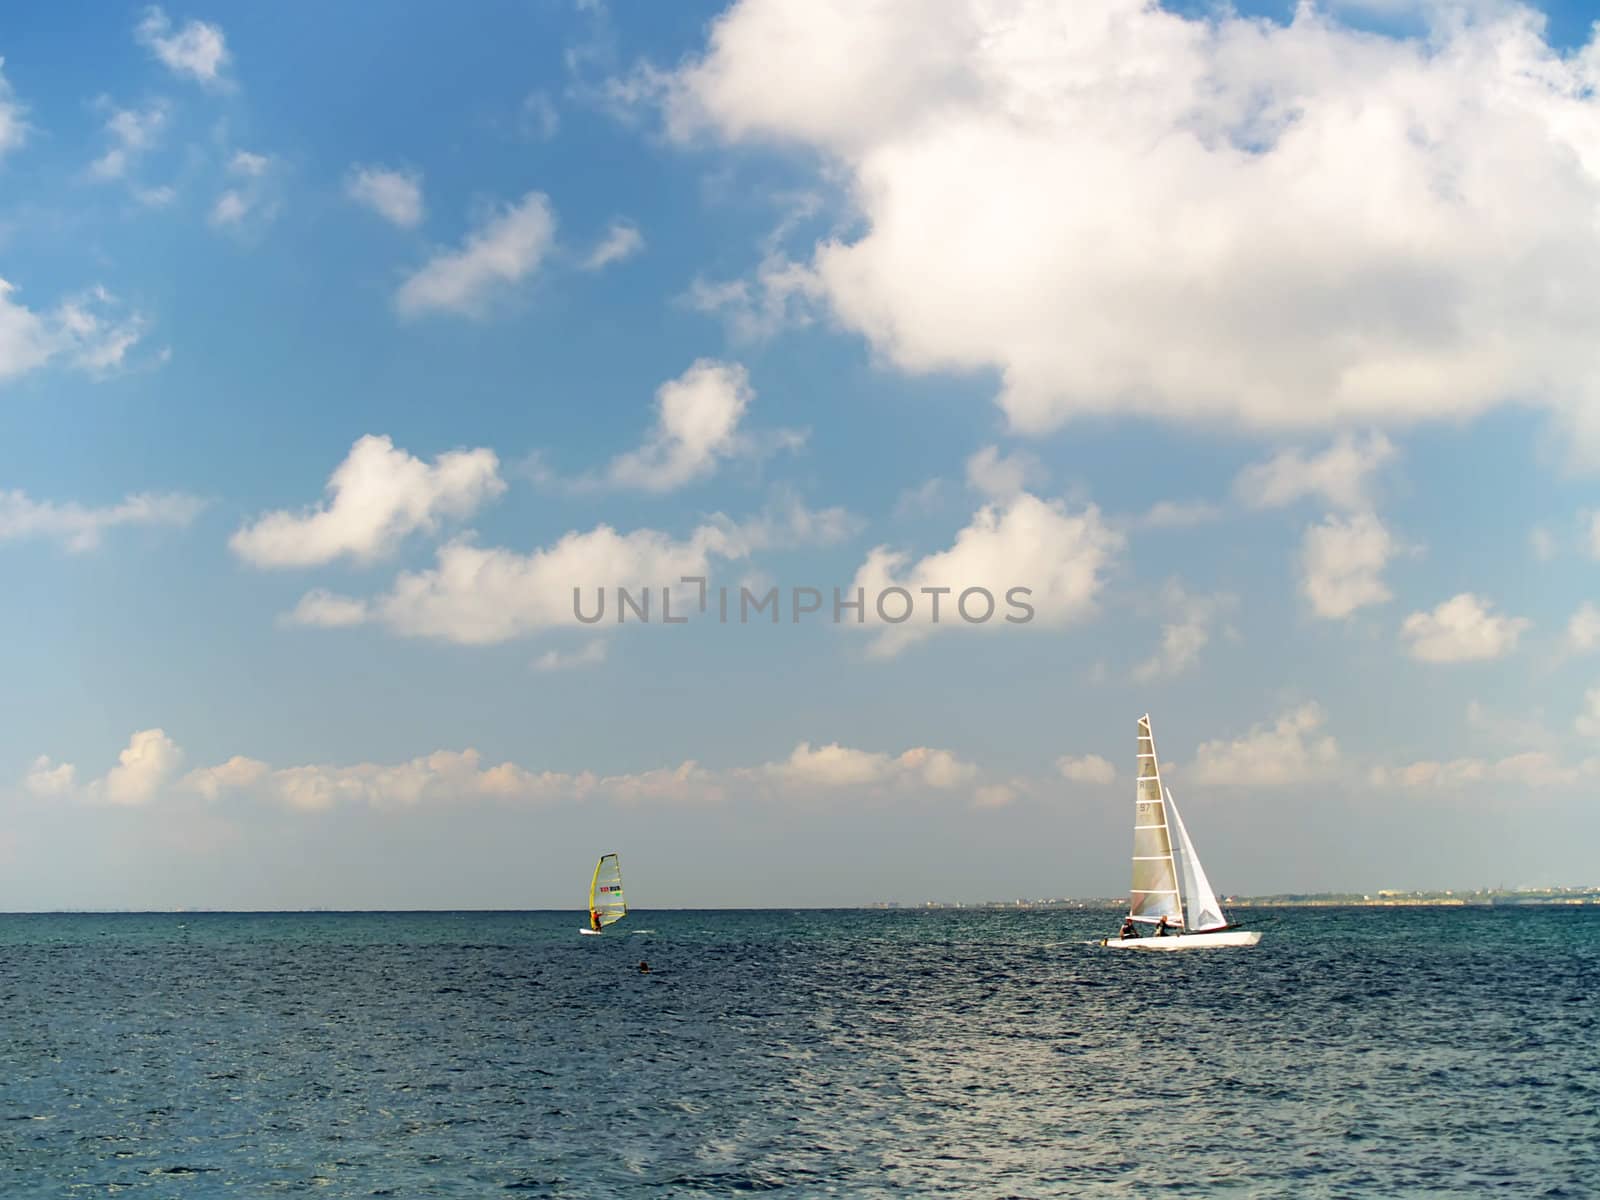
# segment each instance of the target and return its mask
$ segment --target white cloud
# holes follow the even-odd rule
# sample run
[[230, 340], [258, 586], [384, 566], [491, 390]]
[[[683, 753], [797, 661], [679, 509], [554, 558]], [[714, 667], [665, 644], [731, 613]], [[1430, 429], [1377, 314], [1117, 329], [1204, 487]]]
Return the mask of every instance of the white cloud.
[[27, 108], [15, 99], [14, 92], [4, 75], [4, 58], [0, 56], [0, 159], [24, 145], [31, 129], [26, 121]]
[[281, 623], [286, 625], [325, 628], [343, 628], [361, 624], [368, 618], [368, 606], [364, 600], [339, 595], [324, 589], [315, 589], [302, 596], [295, 608], [281, 617]]
[[275, 197], [276, 189], [271, 176], [274, 160], [269, 156], [240, 150], [231, 154], [226, 171], [241, 182], [224, 190], [214, 203], [208, 219], [214, 228], [238, 231], [250, 225], [260, 226], [276, 217], [279, 205]]
[[1306, 528], [1301, 550], [1302, 590], [1317, 616], [1328, 619], [1342, 619], [1360, 608], [1385, 602], [1392, 597], [1380, 576], [1386, 564], [1398, 552], [1394, 539], [1373, 513], [1360, 513], [1345, 517], [1330, 515], [1320, 524]]
[[1232, 741], [1216, 740], [1203, 743], [1196, 750], [1195, 760], [1188, 777], [1200, 786], [1280, 787], [1311, 780], [1329, 773], [1338, 762], [1339, 750], [1333, 737], [1316, 734], [1326, 720], [1320, 705], [1310, 702], [1280, 716], [1272, 726], [1254, 725], [1246, 736]]
[[1431, 612], [1416, 612], [1406, 617], [1401, 628], [1401, 638], [1409, 643], [1407, 650], [1411, 657], [1423, 662], [1446, 663], [1500, 658], [1514, 649], [1520, 636], [1532, 623], [1526, 619], [1501, 616], [1491, 612], [1492, 604], [1470, 593], [1462, 593], [1440, 604]]
[[251, 204], [245, 193], [235, 189], [228, 189], [222, 193], [214, 204], [209, 219], [214, 226], [222, 227], [239, 225], [250, 212]]
[[[863, 590], [866, 600], [862, 626], [877, 634], [871, 653], [887, 657], [935, 631], [965, 628], [988, 630], [1034, 626], [1057, 629], [1091, 616], [1107, 570], [1126, 543], [1122, 535], [1107, 525], [1094, 505], [1072, 514], [1062, 505], [1023, 492], [1004, 504], [989, 504], [980, 509], [948, 549], [912, 562], [909, 555], [881, 545], [870, 552], [851, 586]], [[894, 586], [912, 593], [911, 616], [898, 625], [878, 612], [877, 599]], [[966, 620], [957, 607], [963, 592], [985, 588], [993, 598], [995, 611], [984, 621], [986, 603], [980, 594], [970, 597]], [[1014, 588], [1031, 588], [1031, 596], [1019, 596], [1020, 603], [1032, 606], [1032, 617], [1007, 602]], [[891, 595], [884, 609], [890, 618], [898, 617], [907, 604]], [[944, 595], [925, 593], [924, 589], [948, 589]]]
[[105, 130], [113, 145], [89, 166], [90, 174], [97, 179], [110, 180], [123, 178], [134, 163], [147, 151], [157, 145], [168, 118], [168, 111], [165, 103], [153, 102], [141, 110], [126, 109], [114, 110], [106, 120]]
[[1163, 589], [1162, 606], [1172, 618], [1162, 625], [1161, 645], [1155, 655], [1133, 667], [1133, 679], [1141, 682], [1178, 675], [1192, 666], [1211, 639], [1212, 628], [1224, 612], [1236, 606], [1237, 598], [1229, 594], [1191, 595], [1173, 580]]
[[797, 7], [787, 0], [742, 0], [712, 23], [707, 51], [667, 80], [666, 117], [672, 135], [798, 146], [816, 151], [847, 187], [862, 233], [822, 241], [806, 268], [840, 320], [907, 371], [997, 369], [1001, 404], [1017, 430], [1043, 432], [1084, 413], [1136, 414], [1272, 431], [1468, 416], [1536, 396], [1566, 417], [1588, 453], [1600, 452], [1600, 151], [1591, 135], [1600, 105], [1600, 51], [1563, 52], [1545, 41], [1545, 15], [1517, 4], [1421, 6], [1429, 37], [1404, 40], [1352, 28], [1307, 4], [1286, 25], [1221, 9], [1195, 17], [1125, 0], [998, 6], [978, 0], [826, 1]]
[[739, 364], [700, 358], [680, 376], [661, 385], [656, 394], [656, 423], [642, 447], [612, 460], [603, 477], [609, 486], [657, 492], [669, 491], [712, 474], [719, 460], [759, 449], [759, 443], [740, 434], [739, 425], [754, 395], [745, 369]]
[[1115, 781], [1116, 775], [1115, 767], [1106, 759], [1098, 755], [1091, 754], [1079, 757], [1063, 756], [1056, 761], [1057, 769], [1061, 776], [1073, 782], [1100, 785], [1108, 785]]
[[1567, 786], [1595, 773], [1600, 764], [1590, 760], [1576, 766], [1564, 765], [1551, 755], [1541, 751], [1530, 751], [1498, 759], [1462, 758], [1446, 761], [1419, 761], [1398, 767], [1375, 767], [1368, 778], [1374, 786], [1410, 789], [1450, 789], [1486, 784], [1507, 783], [1530, 787]]
[[247, 178], [258, 178], [264, 175], [271, 165], [271, 158], [265, 155], [239, 150], [234, 153], [229, 160], [228, 172]]
[[56, 764], [47, 756], [40, 756], [31, 765], [24, 779], [24, 788], [33, 795], [46, 798], [70, 795], [76, 786], [76, 770], [73, 764], [67, 763]]
[[96, 548], [106, 530], [122, 526], [151, 525], [187, 526], [204, 506], [204, 502], [196, 497], [179, 494], [162, 495], [145, 493], [130, 495], [117, 504], [98, 508], [33, 500], [20, 490], [0, 491], [0, 542], [38, 538], [56, 541], [75, 553]]
[[142, 314], [127, 311], [110, 292], [98, 286], [62, 302], [52, 312], [40, 313], [10, 299], [15, 287], [0, 278], [0, 384], [58, 360], [96, 377], [108, 375], [125, 365], [127, 354], [142, 338], [146, 323]]
[[1600, 649], [1600, 611], [1593, 603], [1585, 602], [1575, 611], [1568, 624], [1567, 631], [1567, 648], [1576, 653], [1584, 654]]
[[238, 530], [229, 542], [235, 554], [258, 567], [299, 567], [323, 564], [345, 555], [359, 562], [371, 562], [392, 553], [403, 538], [417, 531], [433, 531], [443, 518], [464, 518], [506, 490], [499, 473], [497, 455], [485, 448], [452, 451], [439, 455], [432, 465], [396, 448], [387, 436], [367, 435], [358, 440], [327, 482], [328, 502], [300, 512], [277, 510]]
[[549, 650], [533, 661], [533, 669], [543, 672], [574, 669], [599, 664], [606, 660], [608, 643], [602, 639], [595, 639], [585, 644], [581, 649], [570, 652]]
[[197, 769], [190, 772], [179, 781], [179, 786], [201, 795], [214, 802], [225, 792], [249, 788], [266, 777], [270, 770], [266, 763], [241, 756], [235, 756], [218, 766]]
[[1396, 454], [1391, 441], [1378, 432], [1361, 439], [1343, 434], [1322, 454], [1309, 456], [1299, 449], [1284, 450], [1268, 461], [1244, 469], [1235, 480], [1234, 493], [1243, 504], [1255, 509], [1284, 507], [1306, 497], [1318, 497], [1337, 509], [1353, 511], [1370, 508], [1370, 477]]
[[[730, 794], [793, 801], [839, 794], [915, 797], [926, 792], [946, 793], [975, 784], [979, 768], [946, 750], [920, 747], [895, 755], [831, 745], [814, 748], [802, 742], [788, 759], [755, 766], [710, 770], [693, 761], [626, 774], [536, 771], [506, 761], [490, 768], [476, 749], [442, 750], [398, 763], [312, 764], [274, 769], [259, 760], [236, 756], [219, 766], [192, 770], [175, 786], [214, 802], [225, 796], [252, 795], [302, 811], [321, 811], [343, 804], [383, 809], [469, 802], [550, 803], [608, 799], [624, 803], [721, 801]], [[158, 730], [136, 735], [119, 771], [131, 772], [118, 783], [122, 803], [143, 803], [172, 778], [180, 755]], [[70, 793], [70, 767], [64, 784], [55, 785], [63, 770], [41, 758], [28, 778], [41, 779], [39, 795]], [[91, 785], [90, 792], [105, 792], [108, 782]]]
[[[574, 589], [583, 589], [585, 617], [596, 610], [595, 589], [604, 589], [609, 604], [604, 619], [615, 622], [615, 589], [650, 589], [658, 605], [661, 587], [677, 587], [682, 576], [708, 577], [713, 559], [744, 557], [749, 548], [735, 529], [708, 523], [682, 541], [650, 529], [623, 534], [604, 524], [586, 532], [570, 532], [552, 546], [525, 555], [505, 548], [483, 548], [461, 538], [439, 548], [434, 568], [400, 574], [387, 594], [372, 602], [372, 617], [401, 635], [437, 638], [462, 644], [493, 644], [542, 629], [579, 627], [574, 614]], [[675, 592], [679, 615], [689, 612], [689, 592]]]
[[919, 747], [895, 756], [845, 747], [835, 743], [813, 748], [810, 743], [800, 743], [786, 761], [762, 769], [765, 774], [786, 784], [832, 788], [866, 785], [920, 786], [943, 790], [959, 787], [972, 782], [978, 773], [977, 766], [959, 759], [948, 751]]
[[92, 801], [127, 806], [141, 805], [150, 801], [171, 778], [181, 764], [183, 756], [175, 742], [159, 728], [137, 732], [132, 735], [128, 747], [120, 753], [118, 765], [110, 770], [102, 779], [91, 782], [86, 790], [87, 798]]
[[1586, 707], [1575, 720], [1575, 727], [1579, 734], [1589, 737], [1600, 737], [1600, 688], [1586, 690], [1585, 697]]
[[1202, 501], [1158, 501], [1144, 514], [1130, 522], [1136, 527], [1156, 529], [1167, 528], [1186, 528], [1215, 521], [1223, 515], [1221, 508], [1214, 504]]
[[982, 448], [968, 459], [966, 466], [966, 476], [969, 487], [993, 500], [1006, 501], [1029, 488], [1045, 482], [1045, 470], [1035, 457], [1025, 451], [1018, 451], [1009, 456], [1002, 455], [997, 447], [991, 445]]
[[171, 32], [171, 23], [160, 7], [149, 7], [135, 30], [136, 39], [173, 73], [191, 78], [210, 86], [224, 86], [226, 82], [221, 73], [230, 60], [222, 30], [214, 24], [191, 20], [175, 33]]
[[682, 301], [696, 311], [723, 317], [732, 336], [743, 343], [761, 341], [785, 329], [804, 327], [812, 323], [814, 302], [820, 298], [821, 290], [813, 273], [803, 265], [793, 262], [781, 252], [774, 250], [766, 253], [751, 280], [709, 281], [698, 277], [692, 282]]
[[346, 177], [345, 190], [347, 197], [376, 213], [397, 227], [410, 229], [420, 224], [424, 216], [421, 173], [415, 170], [404, 170], [373, 166], [353, 166]]
[[469, 235], [460, 249], [440, 252], [403, 282], [394, 300], [400, 314], [408, 317], [430, 312], [451, 312], [468, 316], [480, 316], [497, 290], [519, 282], [537, 269], [554, 241], [555, 217], [547, 196], [530, 191], [516, 204], [494, 214]]
[[610, 264], [629, 258], [643, 250], [644, 239], [637, 226], [629, 221], [613, 221], [602, 240], [584, 261], [583, 266], [585, 270], [596, 271]]
[[987, 784], [978, 787], [975, 791], [973, 801], [975, 807], [982, 809], [992, 809], [1006, 807], [1015, 802], [1018, 796], [1018, 788], [1008, 784]]

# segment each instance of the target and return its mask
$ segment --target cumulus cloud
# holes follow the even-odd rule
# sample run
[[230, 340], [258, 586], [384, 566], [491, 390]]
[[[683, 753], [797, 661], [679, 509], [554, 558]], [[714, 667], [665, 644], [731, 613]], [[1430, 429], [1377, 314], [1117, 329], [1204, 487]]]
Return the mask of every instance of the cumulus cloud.
[[368, 606], [364, 600], [339, 595], [324, 589], [314, 589], [301, 597], [294, 609], [282, 615], [281, 623], [286, 625], [325, 628], [340, 628], [362, 624], [368, 617]]
[[121, 179], [145, 152], [157, 145], [168, 118], [168, 109], [164, 103], [154, 102], [141, 109], [114, 109], [105, 122], [105, 131], [111, 143], [107, 151], [90, 165], [89, 172], [92, 177], [103, 180]]
[[1044, 468], [1035, 457], [1025, 451], [1018, 451], [1005, 456], [993, 445], [982, 448], [967, 461], [966, 474], [968, 485], [974, 490], [994, 500], [1008, 500], [1029, 488], [1044, 482]]
[[1370, 481], [1373, 474], [1396, 454], [1392, 443], [1380, 433], [1372, 433], [1364, 438], [1342, 435], [1323, 453], [1309, 456], [1299, 449], [1284, 450], [1266, 462], [1250, 466], [1240, 473], [1234, 484], [1234, 494], [1246, 506], [1257, 509], [1283, 507], [1309, 497], [1319, 498], [1335, 508], [1352, 511], [1370, 508]]
[[[594, 592], [602, 588], [615, 604], [614, 589], [651, 589], [659, 603], [659, 588], [674, 587], [681, 615], [688, 611], [687, 593], [675, 589], [683, 576], [708, 577], [713, 560], [743, 557], [749, 549], [734, 530], [719, 524], [706, 524], [681, 541], [659, 531], [641, 529], [624, 534], [604, 524], [586, 532], [570, 532], [553, 545], [525, 554], [504, 548], [480, 546], [461, 538], [439, 548], [433, 568], [400, 574], [388, 592], [371, 603], [371, 616], [399, 635], [435, 638], [462, 644], [493, 644], [543, 629], [575, 627], [574, 590], [583, 590], [586, 617], [595, 611]], [[609, 610], [604, 619], [616, 619]]]
[[112, 374], [125, 365], [129, 353], [143, 338], [147, 323], [141, 313], [129, 311], [105, 288], [97, 286], [64, 301], [53, 310], [42, 313], [13, 300], [14, 286], [0, 278], [0, 384], [57, 361], [96, 377]]
[[641, 448], [614, 459], [603, 477], [612, 486], [656, 492], [669, 491], [712, 473], [718, 461], [752, 447], [750, 439], [741, 438], [738, 427], [754, 395], [745, 369], [740, 365], [701, 358], [678, 377], [661, 385], [656, 394], [657, 422]]
[[208, 800], [215, 801], [226, 792], [249, 788], [267, 776], [271, 768], [262, 761], [241, 756], [234, 756], [218, 766], [202, 768], [191, 771], [179, 781], [179, 786], [204, 796]]
[[24, 778], [24, 788], [31, 794], [45, 799], [72, 794], [76, 784], [76, 767], [69, 763], [56, 763], [47, 756], [40, 756], [33, 762]]
[[519, 202], [495, 212], [470, 234], [459, 249], [440, 251], [401, 284], [394, 301], [401, 316], [412, 317], [433, 312], [445, 312], [472, 317], [484, 315], [491, 300], [504, 289], [535, 273], [553, 243], [556, 221], [547, 196], [530, 191]]
[[97, 548], [106, 530], [126, 526], [151, 525], [188, 526], [205, 505], [199, 498], [180, 494], [133, 494], [113, 506], [87, 507], [74, 503], [59, 504], [48, 501], [34, 501], [20, 490], [0, 491], [0, 541], [38, 539], [57, 541], [71, 551], [80, 552]]
[[231, 60], [223, 32], [217, 25], [192, 19], [174, 33], [170, 21], [160, 7], [149, 7], [135, 30], [136, 40], [173, 73], [215, 87], [226, 86], [222, 73]]
[[1138, 528], [1161, 529], [1187, 528], [1216, 521], [1222, 517], [1223, 511], [1219, 505], [1203, 501], [1158, 501], [1145, 513], [1133, 519], [1131, 524]]
[[1098, 755], [1091, 754], [1077, 757], [1065, 756], [1057, 759], [1056, 766], [1061, 776], [1073, 782], [1100, 785], [1108, 785], [1115, 781], [1116, 771], [1111, 762]]
[[270, 175], [274, 160], [268, 155], [238, 150], [229, 159], [226, 171], [238, 181], [224, 190], [213, 204], [208, 219], [214, 228], [236, 232], [270, 222], [276, 215], [278, 208]]
[[367, 563], [391, 554], [408, 534], [435, 529], [444, 518], [465, 518], [505, 490], [496, 454], [487, 448], [446, 452], [429, 464], [397, 448], [387, 436], [367, 435], [358, 440], [327, 482], [328, 501], [303, 511], [275, 510], [236, 531], [229, 543], [236, 555], [258, 567], [303, 567], [323, 564], [343, 556]]
[[421, 223], [424, 215], [421, 172], [357, 164], [346, 176], [345, 193], [348, 198], [374, 212], [398, 228], [414, 228]]
[[[400, 574], [386, 593], [367, 602], [315, 592], [302, 601], [307, 624], [377, 623], [402, 636], [427, 637], [464, 644], [492, 644], [544, 630], [617, 622], [623, 615], [616, 592], [625, 588], [636, 603], [651, 605], [649, 620], [663, 621], [662, 589], [670, 589], [674, 622], [694, 611], [717, 563], [740, 561], [761, 550], [832, 544], [856, 530], [857, 520], [842, 509], [812, 510], [792, 496], [754, 518], [739, 523], [716, 513], [683, 539], [649, 528], [622, 533], [607, 525], [568, 533], [552, 545], [526, 553], [502, 547], [481, 547], [466, 535], [439, 547], [433, 568]], [[581, 592], [582, 623], [576, 614], [575, 592]], [[681, 583], [686, 576], [708, 581], [705, 585]], [[733, 611], [739, 610], [738, 588], [732, 588]]]
[[1221, 9], [1193, 16], [1125, 0], [995, 7], [980, 0], [893, 0], [878, 4], [741, 0], [712, 23], [707, 48], [658, 87], [672, 136], [811, 148], [843, 183], [857, 218], [850, 236], [824, 239], [803, 268], [838, 319], [906, 371], [994, 369], [1002, 379], [998, 401], [1018, 431], [1042, 432], [1083, 414], [1130, 414], [1267, 431], [1460, 418], [1533, 396], [1565, 417], [1590, 457], [1600, 456], [1600, 155], [1590, 134], [1600, 108], [1600, 50], [1565, 53], [1546, 41], [1544, 14], [1518, 4], [1421, 6], [1427, 38], [1377, 36], [1302, 4], [1286, 25]]
[[1568, 786], [1600, 771], [1600, 760], [1587, 760], [1577, 765], [1564, 764], [1550, 754], [1542, 751], [1531, 751], [1497, 759], [1461, 758], [1445, 761], [1424, 760], [1396, 767], [1375, 766], [1369, 774], [1369, 781], [1375, 786], [1417, 790], [1426, 789], [1453, 789], [1486, 784], [1514, 784], [1529, 787]]
[[[851, 585], [862, 590], [867, 601], [857, 625], [875, 632], [872, 654], [885, 658], [938, 631], [965, 628], [990, 630], [1031, 625], [1056, 629], [1090, 617], [1107, 572], [1126, 543], [1122, 535], [1108, 526], [1094, 505], [1072, 513], [1062, 504], [1023, 493], [1006, 502], [986, 505], [977, 512], [949, 549], [913, 561], [909, 554], [882, 546], [872, 549]], [[1032, 616], [1007, 601], [1015, 588], [1032, 589], [1020, 602], [1032, 608]], [[881, 613], [877, 602], [892, 587], [910, 592], [911, 602], [891, 595]], [[974, 592], [961, 612], [961, 597], [971, 589], [986, 590], [996, 606], [991, 614], [982, 595]], [[909, 618], [896, 620], [909, 607]]]
[[600, 664], [606, 660], [608, 644], [604, 639], [596, 639], [586, 643], [580, 650], [563, 652], [552, 649], [539, 656], [532, 664], [534, 669], [543, 672], [575, 669]]
[[645, 243], [642, 233], [631, 221], [613, 221], [604, 237], [585, 259], [582, 265], [585, 270], [596, 271], [616, 262], [629, 258], [642, 251]]
[[1600, 611], [1593, 603], [1585, 602], [1574, 613], [1568, 622], [1567, 633], [1567, 648], [1573, 652], [1583, 654], [1590, 653], [1600, 648]]
[[1411, 657], [1423, 662], [1442, 663], [1496, 659], [1508, 654], [1515, 648], [1520, 636], [1531, 624], [1530, 620], [1499, 615], [1492, 612], [1493, 604], [1470, 593], [1461, 593], [1442, 603], [1430, 612], [1416, 612], [1407, 617], [1401, 626], [1401, 638], [1408, 643], [1407, 650]]
[[1238, 599], [1230, 594], [1190, 595], [1175, 581], [1169, 581], [1162, 592], [1162, 606], [1168, 618], [1162, 625], [1161, 645], [1156, 653], [1133, 668], [1133, 679], [1142, 682], [1157, 678], [1175, 676], [1193, 666], [1203, 649], [1210, 643], [1213, 629], [1224, 613], [1236, 606]]
[[86, 797], [91, 801], [126, 806], [138, 806], [149, 802], [172, 777], [182, 762], [183, 755], [177, 744], [160, 728], [134, 732], [127, 747], [120, 753], [118, 764], [103, 777], [90, 783], [86, 790]]
[[1215, 740], [1202, 743], [1196, 750], [1195, 761], [1187, 776], [1201, 786], [1275, 787], [1308, 781], [1327, 774], [1338, 763], [1339, 753], [1335, 738], [1317, 733], [1326, 720], [1321, 706], [1312, 701], [1280, 716], [1272, 725], [1254, 725], [1246, 736], [1233, 740]]
[[26, 120], [27, 108], [14, 98], [14, 92], [4, 75], [4, 58], [0, 56], [0, 159], [24, 145], [30, 130]]
[[[249, 796], [305, 812], [323, 811], [340, 805], [385, 809], [478, 802], [540, 804], [606, 799], [624, 803], [722, 801], [731, 795], [779, 801], [800, 801], [832, 795], [915, 797], [921, 794], [947, 794], [975, 786], [980, 804], [985, 794], [978, 767], [945, 749], [918, 747], [894, 755], [833, 744], [816, 747], [803, 742], [785, 759], [757, 765], [709, 769], [693, 761], [628, 773], [537, 771], [508, 761], [489, 766], [477, 749], [441, 750], [397, 763], [307, 764], [277, 768], [244, 755], [174, 778], [183, 754], [160, 730], [135, 733], [117, 768], [79, 793], [82, 799], [132, 805], [147, 803], [171, 783], [170, 793], [188, 793], [213, 801]], [[41, 757], [29, 771], [24, 785], [35, 795], [49, 797], [73, 795], [73, 768]]]
[[1320, 524], [1306, 528], [1301, 548], [1302, 591], [1318, 618], [1341, 619], [1363, 607], [1384, 603], [1392, 597], [1381, 576], [1385, 566], [1398, 550], [1393, 538], [1376, 515], [1369, 512], [1345, 517], [1330, 515]]

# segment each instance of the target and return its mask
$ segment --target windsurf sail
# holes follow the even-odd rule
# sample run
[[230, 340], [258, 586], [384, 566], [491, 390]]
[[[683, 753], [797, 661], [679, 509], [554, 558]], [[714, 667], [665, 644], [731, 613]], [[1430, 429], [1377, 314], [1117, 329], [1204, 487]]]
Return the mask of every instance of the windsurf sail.
[[1184, 892], [1187, 903], [1187, 930], [1196, 933], [1225, 928], [1228, 924], [1193, 846], [1171, 792], [1166, 790], [1167, 810], [1177, 830], [1183, 864]]
[[597, 915], [601, 928], [606, 927], [623, 918], [627, 912], [618, 856], [614, 853], [600, 856], [591, 883], [589, 898], [589, 907], [591, 914]]
[[1149, 717], [1147, 713], [1138, 721], [1138, 746], [1132, 880], [1129, 917], [1135, 922], [1155, 924], [1164, 916], [1171, 927], [1183, 927], [1183, 912], [1158, 763]]

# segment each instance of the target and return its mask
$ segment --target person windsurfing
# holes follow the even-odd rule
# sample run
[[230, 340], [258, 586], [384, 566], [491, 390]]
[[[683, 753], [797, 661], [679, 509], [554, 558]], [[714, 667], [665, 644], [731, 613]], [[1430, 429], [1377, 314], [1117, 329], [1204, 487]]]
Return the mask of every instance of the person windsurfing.
[[594, 932], [602, 932], [603, 928], [600, 910], [591, 908], [590, 912], [591, 928]]

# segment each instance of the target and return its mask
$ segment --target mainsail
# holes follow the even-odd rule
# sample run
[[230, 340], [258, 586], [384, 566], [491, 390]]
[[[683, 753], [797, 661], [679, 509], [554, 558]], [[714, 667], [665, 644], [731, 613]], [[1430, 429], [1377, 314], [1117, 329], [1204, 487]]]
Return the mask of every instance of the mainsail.
[[616, 853], [603, 855], [599, 860], [592, 879], [589, 897], [589, 906], [592, 913], [597, 913], [602, 927], [608, 926], [626, 915], [627, 910], [623, 892], [619, 859]]
[[1166, 793], [1167, 810], [1176, 826], [1183, 862], [1184, 885], [1189, 931], [1198, 933], [1227, 927], [1227, 922], [1188, 835], [1180, 813], [1169, 789]]
[[1154, 924], [1164, 916], [1170, 926], [1183, 926], [1183, 914], [1157, 759], [1149, 717], [1147, 713], [1138, 721], [1138, 746], [1132, 884], [1129, 916], [1133, 921]]

